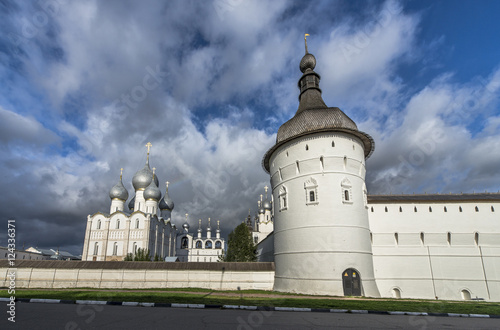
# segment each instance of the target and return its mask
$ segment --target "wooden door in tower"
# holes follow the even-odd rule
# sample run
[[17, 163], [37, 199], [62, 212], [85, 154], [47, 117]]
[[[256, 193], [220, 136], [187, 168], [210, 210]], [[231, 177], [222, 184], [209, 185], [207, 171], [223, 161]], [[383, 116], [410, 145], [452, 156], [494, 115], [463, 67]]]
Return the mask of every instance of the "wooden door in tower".
[[342, 274], [343, 282], [344, 296], [361, 296], [361, 282], [359, 273], [355, 270], [350, 268], [345, 270]]

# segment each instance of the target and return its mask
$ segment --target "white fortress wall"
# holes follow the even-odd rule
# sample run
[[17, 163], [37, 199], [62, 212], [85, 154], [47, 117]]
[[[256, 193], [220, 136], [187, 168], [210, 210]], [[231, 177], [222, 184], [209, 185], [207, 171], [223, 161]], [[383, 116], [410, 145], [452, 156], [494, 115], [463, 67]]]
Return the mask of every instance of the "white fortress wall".
[[[370, 196], [369, 213], [375, 276], [378, 287], [382, 296], [389, 297], [415, 298], [464, 299], [477, 298], [496, 301], [500, 301], [500, 217], [497, 213], [500, 209], [500, 200], [485, 200], [478, 194], [477, 199], [458, 195], [433, 195], [427, 201], [425, 195], [420, 195], [421, 202], [413, 200], [385, 201], [377, 200], [377, 196]], [[430, 200], [440, 198], [444, 200]], [[456, 200], [445, 200], [452, 198]]]

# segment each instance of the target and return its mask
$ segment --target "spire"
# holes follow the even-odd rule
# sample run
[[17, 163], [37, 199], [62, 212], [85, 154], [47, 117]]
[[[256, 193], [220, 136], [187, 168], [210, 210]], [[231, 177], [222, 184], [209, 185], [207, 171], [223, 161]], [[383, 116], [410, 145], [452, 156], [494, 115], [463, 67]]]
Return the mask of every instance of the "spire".
[[321, 96], [321, 90], [319, 87], [320, 75], [313, 71], [316, 65], [316, 60], [314, 56], [308, 52], [307, 43], [307, 37], [310, 34], [305, 34], [304, 38], [305, 42], [305, 54], [301, 60], [300, 65], [300, 69], [303, 74], [298, 83], [298, 86], [300, 90], [299, 101], [299, 106], [297, 113], [307, 109], [327, 108]]
[[210, 221], [211, 221], [209, 217], [208, 219], [208, 225], [207, 230], [210, 231], [211, 229]]
[[267, 201], [268, 197], [268, 193], [267, 195], [268, 190], [268, 186], [267, 185], [263, 188], [265, 189], [266, 198], [265, 198]]
[[123, 170], [125, 169], [121, 168], [120, 171], [120, 181], [122, 181]]
[[202, 220], [200, 218], [199, 220], [199, 225], [198, 232], [201, 233], [202, 231], [201, 224]]
[[217, 230], [220, 231], [220, 222], [218, 219], [217, 224]]

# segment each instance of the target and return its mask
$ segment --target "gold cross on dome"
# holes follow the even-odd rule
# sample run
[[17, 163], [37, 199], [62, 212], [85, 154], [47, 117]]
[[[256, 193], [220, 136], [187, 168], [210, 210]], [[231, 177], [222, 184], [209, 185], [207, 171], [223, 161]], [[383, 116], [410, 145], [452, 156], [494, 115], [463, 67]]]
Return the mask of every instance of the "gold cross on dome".
[[149, 155], [150, 151], [150, 150], [152, 146], [151, 142], [149, 142], [145, 145], [147, 148], [147, 152]]
[[153, 167], [153, 177], [155, 174], [156, 167]]

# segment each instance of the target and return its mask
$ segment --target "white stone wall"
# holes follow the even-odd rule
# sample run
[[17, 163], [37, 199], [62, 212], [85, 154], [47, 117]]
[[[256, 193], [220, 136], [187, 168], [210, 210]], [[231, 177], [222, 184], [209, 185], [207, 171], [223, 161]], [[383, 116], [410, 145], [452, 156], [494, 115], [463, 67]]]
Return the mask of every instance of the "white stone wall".
[[[342, 133], [317, 133], [298, 138], [285, 144], [276, 150], [270, 158], [270, 173], [274, 202], [274, 240], [276, 272], [275, 289], [279, 291], [318, 294], [343, 295], [342, 275], [345, 270], [351, 268], [361, 275], [362, 285], [362, 294], [368, 296], [379, 296], [374, 277], [372, 256], [366, 199], [364, 150], [362, 144], [356, 137]], [[286, 190], [286, 207], [283, 201], [282, 190]], [[315, 195], [315, 201], [309, 201], [311, 190]], [[347, 201], [344, 193], [347, 189]]]
[[427, 202], [414, 203], [401, 201], [389, 203], [369, 203], [370, 226], [373, 248], [375, 276], [381, 295], [387, 297], [399, 296], [403, 298], [432, 298], [458, 300], [470, 297], [496, 301], [500, 301], [500, 217], [497, 212], [500, 208], [499, 201]]
[[[227, 271], [185, 270], [105, 269], [90, 269], [18, 268], [16, 275], [16, 288], [105, 288], [128, 289], [153, 288], [202, 288], [216, 290], [268, 290], [273, 290], [274, 271]], [[8, 286], [8, 268], [0, 268], [0, 286]]]

